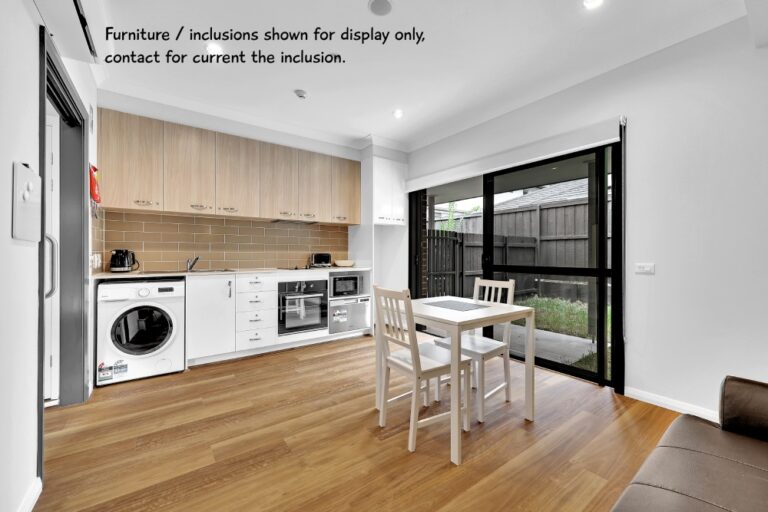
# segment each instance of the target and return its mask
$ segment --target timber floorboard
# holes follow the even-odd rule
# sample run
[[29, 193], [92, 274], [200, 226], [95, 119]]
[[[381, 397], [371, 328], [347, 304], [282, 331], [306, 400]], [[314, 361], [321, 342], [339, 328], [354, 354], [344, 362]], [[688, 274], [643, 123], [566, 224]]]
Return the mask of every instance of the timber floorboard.
[[[486, 423], [472, 422], [472, 432], [463, 434], [464, 464], [456, 468], [449, 463], [449, 426], [447, 421], [418, 430], [416, 453], [407, 452], [409, 401], [391, 404], [386, 428], [379, 428], [374, 403], [374, 342], [370, 336], [193, 368], [185, 372], [95, 389], [87, 404], [45, 410], [45, 462], [44, 489], [35, 511], [380, 511], [554, 511], [609, 510], [677, 413], [614, 394], [612, 390], [542, 369], [536, 370], [536, 422], [524, 421], [523, 365], [512, 362], [514, 396], [509, 404], [500, 393], [488, 402]], [[421, 410], [422, 417], [447, 410], [450, 392], [446, 385], [441, 402]], [[406, 379], [393, 372], [390, 397], [408, 390]], [[502, 364], [489, 363], [487, 377], [491, 387], [501, 381]]]

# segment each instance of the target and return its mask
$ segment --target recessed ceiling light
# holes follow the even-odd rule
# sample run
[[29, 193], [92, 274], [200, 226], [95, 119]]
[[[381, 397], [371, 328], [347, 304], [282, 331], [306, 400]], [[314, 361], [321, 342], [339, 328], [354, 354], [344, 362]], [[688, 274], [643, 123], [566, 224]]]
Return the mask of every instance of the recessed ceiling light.
[[400, 119], [403, 117], [404, 113], [402, 109], [398, 108], [393, 111], [393, 115], [395, 119]]
[[300, 89], [296, 89], [295, 91], [294, 89], [294, 93], [298, 98], [303, 100], [307, 98], [307, 92], [304, 90]]
[[223, 54], [223, 50], [221, 46], [215, 43], [208, 43], [206, 47], [206, 50], [208, 54], [215, 55], [219, 55]]
[[380, 16], [388, 15], [391, 10], [392, 6], [390, 0], [369, 0], [368, 6], [370, 11], [374, 14]]
[[604, 0], [583, 0], [583, 4], [586, 9], [592, 10], [597, 8], [604, 4]]

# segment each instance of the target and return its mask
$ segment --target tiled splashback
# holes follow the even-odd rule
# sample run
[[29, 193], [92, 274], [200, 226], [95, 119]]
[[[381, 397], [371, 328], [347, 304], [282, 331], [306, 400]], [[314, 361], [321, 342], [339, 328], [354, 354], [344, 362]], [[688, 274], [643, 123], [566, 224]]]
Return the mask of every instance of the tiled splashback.
[[[334, 259], [346, 259], [348, 254], [348, 227], [338, 226], [206, 217], [189, 215], [136, 213], [108, 211], [101, 211], [99, 215], [104, 217], [103, 248], [104, 268], [108, 270], [110, 252], [114, 249], [127, 249], [135, 251], [144, 271], [172, 270], [186, 270], [186, 259], [201, 256], [196, 268], [200, 269], [219, 268], [289, 268], [305, 266], [311, 252], [331, 252]], [[98, 233], [93, 233], [94, 252], [97, 246]]]

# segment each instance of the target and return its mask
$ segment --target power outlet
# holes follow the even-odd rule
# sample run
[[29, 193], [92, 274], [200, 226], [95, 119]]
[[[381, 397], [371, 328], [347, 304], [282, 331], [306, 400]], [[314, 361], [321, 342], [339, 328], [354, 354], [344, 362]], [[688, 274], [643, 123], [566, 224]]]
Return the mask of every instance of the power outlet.
[[655, 275], [655, 263], [636, 263], [635, 268], [635, 273], [642, 275]]

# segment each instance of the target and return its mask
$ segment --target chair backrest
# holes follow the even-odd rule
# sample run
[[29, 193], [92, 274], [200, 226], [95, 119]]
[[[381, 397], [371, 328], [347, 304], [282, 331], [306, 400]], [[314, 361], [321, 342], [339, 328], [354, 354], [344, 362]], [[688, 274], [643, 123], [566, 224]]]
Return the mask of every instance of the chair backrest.
[[384, 357], [389, 356], [389, 343], [393, 343], [410, 350], [413, 369], [417, 376], [421, 374], [420, 356], [409, 290], [397, 291], [373, 285], [376, 314], [375, 333]]
[[515, 287], [515, 280], [511, 279], [507, 281], [487, 280], [476, 277], [474, 288], [473, 299], [482, 301], [499, 303], [506, 302], [506, 304], [513, 304]]

